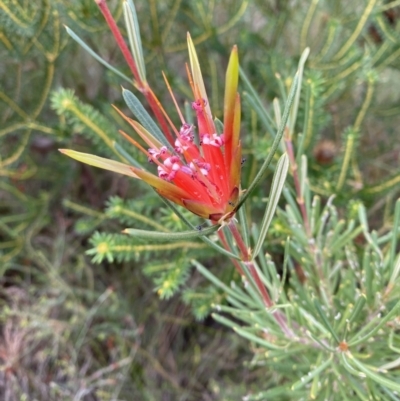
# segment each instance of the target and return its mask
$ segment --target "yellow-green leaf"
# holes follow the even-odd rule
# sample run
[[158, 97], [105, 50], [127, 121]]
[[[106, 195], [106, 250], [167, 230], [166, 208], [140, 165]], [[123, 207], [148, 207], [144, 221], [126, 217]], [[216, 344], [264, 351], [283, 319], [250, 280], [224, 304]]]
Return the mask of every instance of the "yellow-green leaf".
[[112, 160], [89, 154], [67, 149], [59, 149], [60, 152], [76, 160], [86, 164], [100, 168], [118, 173], [129, 176], [135, 178], [139, 178], [132, 170], [131, 166]]

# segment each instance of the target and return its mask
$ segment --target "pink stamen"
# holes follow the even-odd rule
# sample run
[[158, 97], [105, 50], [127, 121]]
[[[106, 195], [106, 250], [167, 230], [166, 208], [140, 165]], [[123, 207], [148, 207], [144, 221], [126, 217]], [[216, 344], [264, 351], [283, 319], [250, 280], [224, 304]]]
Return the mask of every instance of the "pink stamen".
[[211, 167], [210, 163], [203, 162], [195, 159], [190, 163], [190, 167], [192, 171], [197, 172], [197, 167], [198, 168], [203, 176], [207, 176], [209, 171], [210, 171]]
[[174, 146], [175, 151], [182, 154], [183, 153], [187, 150], [189, 146], [185, 146], [179, 139], [176, 139], [175, 142], [175, 148]]
[[211, 145], [216, 147], [220, 147], [224, 145], [224, 140], [223, 135], [219, 136], [217, 134], [213, 134], [211, 137], [209, 134], [204, 134], [202, 137], [202, 143], [206, 144], [207, 145]]
[[162, 166], [158, 166], [158, 176], [162, 179], [166, 180], [167, 181], [171, 181], [175, 178], [176, 172], [177, 171], [173, 170], [169, 172], [163, 167]]
[[175, 150], [179, 153], [183, 153], [190, 147], [193, 142], [194, 138], [193, 132], [194, 128], [194, 126], [186, 123], [184, 124], [183, 124], [179, 132], [180, 138], [175, 140]]
[[174, 171], [175, 171], [179, 170], [181, 166], [180, 161], [180, 159], [176, 156], [172, 156], [167, 158], [164, 160], [164, 165], [170, 169]]
[[193, 176], [191, 177], [194, 178], [195, 178], [195, 174], [192, 169], [186, 166], [181, 166], [180, 170], [186, 174]]
[[181, 138], [188, 141], [192, 142], [194, 138], [193, 132], [194, 128], [194, 125], [184, 123], [181, 128], [179, 133]]
[[192, 106], [192, 109], [196, 111], [203, 111], [204, 107], [206, 106], [207, 102], [205, 99], [199, 99], [191, 103]]
[[153, 162], [155, 160], [153, 160], [154, 158], [157, 159], [161, 156], [161, 157], [166, 155], [168, 152], [168, 148], [167, 150], [166, 146], [162, 146], [159, 150], [155, 148], [152, 148], [148, 149], [148, 153], [149, 155], [148, 160], [149, 162]]

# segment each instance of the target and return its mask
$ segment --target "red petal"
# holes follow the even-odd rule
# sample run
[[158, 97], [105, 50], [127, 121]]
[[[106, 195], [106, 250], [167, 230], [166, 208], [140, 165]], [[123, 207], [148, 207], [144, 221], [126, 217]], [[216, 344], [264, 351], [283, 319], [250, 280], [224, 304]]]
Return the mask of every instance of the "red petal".
[[175, 177], [173, 181], [176, 186], [185, 190], [189, 194], [189, 198], [198, 201], [209, 203], [211, 203], [210, 198], [205, 187], [195, 178], [181, 171], [177, 171]]
[[226, 202], [229, 194], [228, 191], [228, 173], [225, 166], [224, 159], [223, 155], [220, 148], [212, 145], [203, 144], [202, 147], [204, 155], [204, 159], [210, 164], [211, 168], [207, 176], [211, 182], [215, 184], [219, 190], [217, 195], [219, 199], [215, 199], [219, 204], [220, 202], [224, 203]]

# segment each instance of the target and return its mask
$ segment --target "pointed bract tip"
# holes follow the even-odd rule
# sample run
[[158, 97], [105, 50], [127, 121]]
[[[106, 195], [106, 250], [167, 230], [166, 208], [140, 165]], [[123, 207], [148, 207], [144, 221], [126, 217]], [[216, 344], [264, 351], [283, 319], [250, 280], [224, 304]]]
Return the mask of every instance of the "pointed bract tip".
[[70, 157], [73, 157], [74, 153], [79, 153], [70, 149], [58, 149], [59, 152]]
[[190, 53], [190, 49], [194, 49], [194, 45], [190, 34], [191, 33], [187, 32], [187, 42], [189, 50]]

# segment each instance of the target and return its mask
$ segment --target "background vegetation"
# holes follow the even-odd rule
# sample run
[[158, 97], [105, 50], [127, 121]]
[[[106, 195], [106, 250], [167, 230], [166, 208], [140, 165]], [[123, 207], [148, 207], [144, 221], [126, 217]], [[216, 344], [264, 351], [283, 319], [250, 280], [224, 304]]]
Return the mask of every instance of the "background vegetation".
[[[285, 381], [285, 376], [262, 364], [249, 364], [256, 349], [208, 316], [214, 303], [223, 303], [225, 292], [210, 285], [192, 268], [194, 257], [226, 283], [237, 278], [229, 262], [199, 242], [156, 244], [141, 242], [120, 234], [122, 228], [131, 227], [171, 231], [182, 231], [181, 223], [143, 184], [72, 162], [58, 153], [57, 148], [70, 148], [117, 158], [112, 139], [125, 146], [117, 134], [123, 123], [110, 106], [111, 102], [125, 110], [119, 87], [127, 84], [96, 62], [66, 34], [64, 24], [74, 30], [89, 46], [124, 73], [129, 73], [93, 0], [0, 0], [0, 254], [1, 290], [0, 393], [4, 400], [133, 400], [231, 400], [254, 394]], [[271, 117], [279, 104], [282, 109], [302, 51], [309, 45], [311, 52], [305, 69], [296, 134], [298, 153], [307, 155], [310, 190], [325, 203], [330, 195], [336, 195], [334, 213], [346, 221], [353, 219], [359, 203], [366, 204], [366, 221], [379, 237], [393, 229], [394, 207], [400, 186], [398, 126], [399, 98], [400, 13], [398, 1], [280, 1], [154, 1], [135, 1], [140, 22], [149, 81], [168, 109], [169, 105], [160, 71], [164, 69], [180, 101], [191, 100], [183, 65], [187, 61], [186, 32], [190, 31], [198, 50], [217, 118], [222, 114], [223, 75], [231, 46], [238, 44], [241, 66]], [[243, 168], [243, 187], [250, 183], [272, 142], [277, 123], [261, 114], [248, 85], [242, 78], [243, 117], [242, 134], [247, 160]], [[294, 234], [285, 216], [286, 196], [265, 247], [280, 267], [283, 259], [282, 241]], [[247, 204], [246, 214], [255, 222], [262, 216], [273, 170]], [[121, 1], [107, 2], [123, 28]], [[368, 235], [351, 238], [356, 254], [369, 240]], [[375, 393], [376, 399], [392, 399], [387, 395]], [[294, 187], [289, 177], [288, 188]]]

